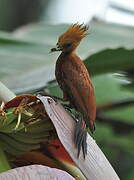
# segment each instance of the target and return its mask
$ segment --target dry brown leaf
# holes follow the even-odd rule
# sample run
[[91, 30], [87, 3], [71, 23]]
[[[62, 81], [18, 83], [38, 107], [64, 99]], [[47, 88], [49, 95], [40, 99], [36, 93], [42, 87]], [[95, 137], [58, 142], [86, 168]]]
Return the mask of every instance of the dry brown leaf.
[[93, 138], [88, 134], [87, 141], [87, 155], [85, 160], [83, 159], [83, 155], [81, 151], [79, 158], [77, 158], [77, 150], [74, 144], [74, 140], [75, 122], [73, 118], [66, 112], [62, 105], [61, 105], [53, 100], [52, 98], [44, 96], [39, 97], [39, 98], [42, 102], [48, 115], [52, 121], [56, 129], [59, 138], [61, 142], [73, 160], [80, 169], [84, 175], [88, 180], [119, 180], [119, 178], [109, 162], [106, 158], [105, 156], [98, 146]]

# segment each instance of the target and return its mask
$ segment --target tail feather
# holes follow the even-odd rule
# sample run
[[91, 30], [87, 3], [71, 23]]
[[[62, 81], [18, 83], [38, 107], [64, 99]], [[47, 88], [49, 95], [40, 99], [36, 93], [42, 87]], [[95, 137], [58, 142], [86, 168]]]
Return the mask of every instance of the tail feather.
[[[76, 146], [78, 150], [77, 156], [78, 158], [81, 150], [82, 147], [82, 151], [83, 150], [82, 146], [84, 142], [85, 137], [84, 139], [85, 134], [82, 130], [79, 134], [78, 140]], [[85, 160], [85, 155], [86, 155], [84, 150], [83, 155], [83, 156]]]
[[82, 147], [83, 155], [84, 159], [85, 159], [87, 152], [87, 141], [86, 143], [87, 135], [86, 126], [84, 125], [83, 127], [83, 124], [85, 124], [85, 122], [82, 117], [81, 117], [77, 123], [76, 125], [75, 132], [74, 140], [77, 150], [78, 148], [78, 152], [77, 156], [78, 158]]
[[82, 148], [83, 154], [84, 160], [87, 154], [87, 131], [84, 131], [84, 136], [82, 144]]
[[78, 139], [80, 131], [82, 125], [82, 121], [81, 118], [77, 121], [75, 129], [74, 142], [77, 147], [77, 145]]

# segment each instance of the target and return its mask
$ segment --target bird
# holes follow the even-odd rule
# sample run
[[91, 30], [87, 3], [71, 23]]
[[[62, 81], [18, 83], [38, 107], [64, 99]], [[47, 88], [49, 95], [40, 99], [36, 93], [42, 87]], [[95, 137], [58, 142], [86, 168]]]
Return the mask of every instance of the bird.
[[68, 101], [73, 108], [77, 111], [79, 116], [78, 116], [75, 129], [74, 136], [74, 141], [75, 145], [78, 150], [78, 152], [77, 156], [79, 157], [79, 155], [82, 148], [84, 158], [84, 160], [87, 154], [87, 132], [88, 128], [90, 129], [92, 133], [95, 131], [96, 108], [96, 101], [94, 89], [89, 73], [86, 67], [83, 62], [80, 58], [76, 53], [76, 50], [82, 39], [88, 35], [88, 30], [89, 26], [82, 24], [75, 23], [68, 28], [66, 32], [59, 36], [58, 41], [56, 45], [56, 48], [52, 48], [50, 52], [61, 51], [61, 53], [56, 61], [55, 72], [56, 79], [60, 87], [63, 92], [63, 101]]

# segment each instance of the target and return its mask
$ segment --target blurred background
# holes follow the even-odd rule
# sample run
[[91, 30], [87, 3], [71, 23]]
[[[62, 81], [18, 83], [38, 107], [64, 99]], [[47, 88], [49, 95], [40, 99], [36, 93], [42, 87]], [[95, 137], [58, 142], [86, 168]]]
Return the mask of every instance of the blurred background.
[[78, 22], [83, 23], [89, 23], [94, 17], [100, 20], [102, 20], [106, 22], [122, 24], [133, 26], [134, 24], [134, 2], [130, 0], [125, 1], [125, 0], [86, 0], [80, 1], [82, 0], [62, 0], [64, 1], [58, 0], [30, 0], [28, 1], [24, 0], [22, 1], [14, 0], [11, 2], [8, 0], [0, 0], [0, 29], [9, 31], [13, 30], [18, 27], [32, 22], [42, 21], [46, 23], [52, 24], [67, 23], [73, 23]]
[[55, 46], [58, 36], [66, 30], [69, 24], [76, 23], [85, 23], [90, 24], [89, 35], [82, 43], [78, 50], [79, 55], [82, 57], [87, 67], [90, 72], [94, 83], [98, 109], [97, 122], [97, 129], [94, 137], [122, 180], [134, 180], [134, 170], [133, 166], [134, 162], [134, 119], [133, 115], [134, 109], [134, 28], [134, 1], [130, 0], [46, 0], [0, 0], [0, 80], [16, 93], [33, 93], [39, 90], [45, 89], [51, 94], [61, 96], [63, 96], [54, 79], [54, 66], [58, 54], [49, 54], [50, 48]]

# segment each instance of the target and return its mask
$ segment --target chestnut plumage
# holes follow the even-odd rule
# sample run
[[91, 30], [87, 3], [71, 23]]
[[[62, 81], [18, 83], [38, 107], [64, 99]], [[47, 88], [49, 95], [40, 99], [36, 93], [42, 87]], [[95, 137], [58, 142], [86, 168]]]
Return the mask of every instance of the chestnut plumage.
[[73, 24], [75, 25], [70, 26], [68, 30], [63, 34], [59, 37], [57, 44], [57, 48], [53, 48], [51, 52], [58, 51], [62, 51], [56, 63], [55, 75], [58, 83], [63, 92], [63, 100], [65, 101], [69, 101], [72, 107], [76, 109], [76, 110], [80, 115], [76, 124], [76, 129], [74, 135], [74, 140], [75, 144], [78, 149], [78, 156], [79, 156], [80, 151], [82, 147], [84, 158], [85, 158], [87, 151], [86, 136], [87, 138], [87, 128], [89, 127], [92, 133], [95, 129], [94, 122], [95, 122], [96, 114], [96, 102], [94, 93], [94, 89], [87, 69], [81, 59], [76, 55], [75, 51], [77, 47], [80, 43], [83, 38], [87, 35], [88, 26], [81, 25], [77, 24]]

